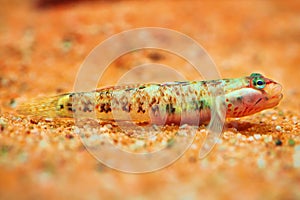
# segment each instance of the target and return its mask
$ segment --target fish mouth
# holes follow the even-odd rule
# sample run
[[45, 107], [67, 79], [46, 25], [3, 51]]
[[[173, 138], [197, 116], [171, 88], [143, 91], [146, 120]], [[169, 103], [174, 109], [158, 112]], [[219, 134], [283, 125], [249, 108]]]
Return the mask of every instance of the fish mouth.
[[280, 84], [276, 83], [277, 84], [272, 84], [270, 87], [270, 94], [271, 98], [282, 99], [283, 96], [282, 91], [282, 86]]
[[268, 104], [272, 107], [278, 105], [281, 100], [283, 97], [282, 90], [282, 86], [280, 84], [276, 83], [271, 83], [273, 84], [269, 84], [266, 92], [267, 92], [268, 96]]

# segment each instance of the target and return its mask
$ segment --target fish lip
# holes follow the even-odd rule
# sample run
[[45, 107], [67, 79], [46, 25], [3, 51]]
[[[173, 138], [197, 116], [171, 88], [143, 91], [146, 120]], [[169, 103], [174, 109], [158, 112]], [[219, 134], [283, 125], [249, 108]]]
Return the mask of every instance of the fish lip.
[[272, 85], [270, 89], [271, 89], [270, 91], [271, 93], [269, 94], [272, 94], [272, 99], [275, 98], [277, 98], [282, 99], [283, 97], [282, 90], [282, 86], [280, 84], [276, 83]]
[[282, 90], [282, 86], [280, 84], [276, 83], [271, 83], [273, 84], [270, 84], [266, 91], [268, 95], [268, 102], [269, 106], [267, 106], [271, 108], [278, 105], [283, 97]]
[[278, 99], [282, 99], [283, 97], [283, 93], [279, 93], [279, 94], [274, 95], [273, 94], [272, 99], [274, 98]]
[[278, 105], [283, 97], [283, 94], [281, 93], [275, 96], [271, 96], [273, 97], [269, 99], [267, 104], [269, 105], [266, 107], [271, 108]]

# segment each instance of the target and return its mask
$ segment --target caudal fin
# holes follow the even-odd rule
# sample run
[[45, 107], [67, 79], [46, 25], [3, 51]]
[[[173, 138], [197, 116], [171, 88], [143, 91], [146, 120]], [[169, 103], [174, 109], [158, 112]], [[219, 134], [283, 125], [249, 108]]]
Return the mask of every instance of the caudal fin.
[[34, 99], [28, 102], [21, 103], [17, 108], [17, 112], [20, 114], [25, 115], [29, 115], [47, 117], [57, 117], [59, 116], [59, 112], [58, 103], [62, 96], [56, 96], [52, 97], [46, 97]]

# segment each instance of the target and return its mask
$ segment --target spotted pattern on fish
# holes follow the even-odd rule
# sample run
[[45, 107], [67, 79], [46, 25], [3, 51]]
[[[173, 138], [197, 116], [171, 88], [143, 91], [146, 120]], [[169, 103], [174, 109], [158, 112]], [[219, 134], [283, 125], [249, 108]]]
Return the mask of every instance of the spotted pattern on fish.
[[[226, 106], [226, 117], [241, 117], [253, 114], [265, 109], [271, 108], [277, 105], [282, 98], [282, 88], [280, 84], [258, 73], [253, 73], [249, 76], [229, 79], [225, 79], [202, 81], [185, 81], [171, 82], [159, 84], [143, 84], [119, 86], [102, 88], [89, 92], [69, 93], [56, 96], [37, 99], [23, 104], [19, 106], [18, 110], [19, 114], [34, 115], [48, 117], [65, 117], [69, 118], [76, 117], [95, 117], [101, 120], [130, 121], [146, 123], [163, 124], [172, 124], [189, 123], [196, 120], [200, 124], [204, 123], [210, 120], [212, 102], [219, 94], [224, 99], [221, 103]], [[217, 87], [222, 88], [223, 93], [217, 94], [212, 94], [211, 89]]]

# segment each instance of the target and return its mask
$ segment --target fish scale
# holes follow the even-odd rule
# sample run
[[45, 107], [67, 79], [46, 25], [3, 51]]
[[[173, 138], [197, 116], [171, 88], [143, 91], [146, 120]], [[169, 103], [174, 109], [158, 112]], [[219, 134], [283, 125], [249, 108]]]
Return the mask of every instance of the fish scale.
[[[79, 117], [95, 117], [100, 120], [131, 121], [141, 123], [166, 124], [173, 124], [192, 123], [202, 124], [210, 121], [211, 110], [213, 98], [221, 95], [223, 100], [219, 103], [226, 106], [226, 117], [240, 117], [250, 115], [265, 109], [271, 108], [277, 105], [282, 98], [281, 92], [282, 88], [280, 84], [257, 73], [253, 73], [249, 76], [229, 79], [224, 79], [204, 81], [189, 81], [171, 82], [159, 84], [139, 84], [101, 88], [90, 92], [69, 93], [51, 97], [46, 97], [23, 103], [19, 106], [17, 111], [21, 114], [48, 117], [64, 117], [68, 118]], [[210, 89], [222, 88], [222, 93], [212, 95]]]

